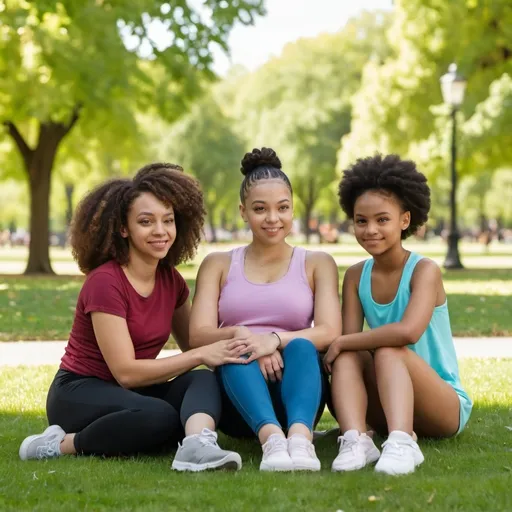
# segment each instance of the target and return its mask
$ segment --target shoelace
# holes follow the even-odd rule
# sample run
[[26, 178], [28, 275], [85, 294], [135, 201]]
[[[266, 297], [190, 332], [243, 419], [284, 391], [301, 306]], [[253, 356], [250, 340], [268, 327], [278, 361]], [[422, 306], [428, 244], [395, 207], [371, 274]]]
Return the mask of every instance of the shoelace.
[[356, 452], [355, 451], [358, 445], [358, 439], [350, 440], [345, 439], [343, 436], [339, 436], [341, 437], [338, 437], [338, 441], [340, 444], [340, 453], [346, 453], [350, 451]]
[[382, 445], [383, 449], [383, 454], [385, 453], [388, 455], [397, 455], [401, 457], [404, 453], [404, 449], [403, 448], [400, 444], [395, 441], [386, 440]]
[[305, 444], [307, 443], [293, 443], [293, 449], [294, 453], [301, 452], [307, 456], [312, 457], [316, 455], [315, 449], [313, 444], [311, 443]]
[[37, 459], [41, 459], [50, 458], [58, 456], [60, 452], [59, 448], [60, 444], [60, 440], [56, 439], [52, 439], [45, 442], [45, 444], [36, 448], [36, 455]]
[[281, 451], [287, 451], [287, 439], [283, 437], [273, 438], [270, 442], [265, 443], [264, 447], [264, 451], [266, 455], [270, 455], [273, 453]]
[[199, 434], [198, 438], [200, 442], [203, 446], [211, 446], [219, 448], [219, 447], [217, 443], [217, 435], [215, 432], [204, 429], [200, 435]]

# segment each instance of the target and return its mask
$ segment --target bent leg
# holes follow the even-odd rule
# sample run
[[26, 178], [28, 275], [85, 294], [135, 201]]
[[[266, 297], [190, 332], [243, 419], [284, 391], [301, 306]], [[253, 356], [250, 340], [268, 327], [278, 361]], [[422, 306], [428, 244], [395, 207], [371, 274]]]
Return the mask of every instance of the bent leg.
[[58, 424], [68, 433], [76, 433], [73, 442], [77, 453], [113, 456], [151, 451], [167, 442], [174, 437], [178, 437], [181, 429], [179, 414], [172, 406], [161, 399], [143, 396], [133, 391], [122, 388], [116, 384], [92, 377], [83, 377], [67, 372], [59, 371], [49, 391], [47, 402], [47, 415], [50, 424]]
[[413, 430], [420, 436], [435, 437], [448, 437], [453, 435], [458, 431], [460, 402], [457, 394], [453, 388], [446, 382], [418, 355], [406, 347], [383, 347], [376, 350], [374, 358], [376, 376], [380, 398], [386, 417], [389, 432], [397, 430], [411, 434]]
[[283, 351], [284, 369], [281, 390], [282, 401], [286, 411], [287, 423], [288, 428], [299, 424], [305, 426], [311, 435], [322, 397], [322, 378], [320, 365], [317, 350], [311, 341], [301, 338], [297, 338], [288, 343]]
[[[275, 427], [276, 432], [281, 432], [281, 426], [276, 417], [268, 387], [266, 382], [261, 372], [257, 361], [254, 361], [246, 365], [229, 364], [222, 366], [217, 369], [222, 382], [223, 388], [233, 404], [254, 433], [259, 435], [262, 428], [269, 425]], [[266, 441], [259, 436], [263, 444]]]

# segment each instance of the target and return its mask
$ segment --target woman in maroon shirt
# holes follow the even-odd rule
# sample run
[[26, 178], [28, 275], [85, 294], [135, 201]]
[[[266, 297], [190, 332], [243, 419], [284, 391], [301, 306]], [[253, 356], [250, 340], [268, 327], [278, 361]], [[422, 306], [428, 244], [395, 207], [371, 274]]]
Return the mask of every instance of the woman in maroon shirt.
[[[227, 363], [243, 363], [244, 347], [231, 339], [196, 349], [190, 349], [188, 341], [190, 308], [187, 284], [174, 266], [193, 257], [200, 239], [204, 216], [203, 197], [196, 181], [183, 173], [180, 167], [169, 164], [151, 164], [141, 169], [133, 180], [119, 179], [107, 182], [87, 195], [77, 209], [71, 233], [72, 254], [87, 277], [79, 296], [72, 330], [61, 364], [48, 393], [47, 414], [50, 426], [44, 433], [25, 438], [19, 452], [21, 459], [39, 459], [69, 454], [88, 454], [112, 456], [157, 451], [182, 439], [172, 465], [173, 469], [197, 471], [218, 468], [240, 469], [241, 461], [239, 454], [219, 449], [215, 430], [220, 414], [220, 394], [214, 374], [208, 370], [190, 371], [199, 365], [217, 366]], [[175, 356], [156, 359], [172, 331], [183, 353]]]

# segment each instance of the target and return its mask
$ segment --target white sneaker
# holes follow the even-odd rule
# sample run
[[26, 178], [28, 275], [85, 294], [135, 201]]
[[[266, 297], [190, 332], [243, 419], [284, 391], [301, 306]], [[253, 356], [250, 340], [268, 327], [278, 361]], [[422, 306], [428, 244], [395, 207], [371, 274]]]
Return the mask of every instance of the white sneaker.
[[263, 451], [263, 455], [260, 467], [260, 471], [293, 471], [294, 467], [293, 462], [288, 452], [288, 445], [287, 440], [283, 435], [277, 434], [273, 434], [268, 438], [266, 443], [262, 447]]
[[379, 451], [370, 437], [364, 433], [360, 434], [358, 430], [348, 430], [344, 435], [339, 437], [338, 441], [340, 445], [338, 455], [332, 463], [332, 471], [338, 472], [345, 471], [352, 471], [361, 469], [367, 465], [378, 460], [380, 456]]
[[313, 471], [319, 471], [321, 468], [321, 464], [316, 454], [313, 443], [307, 439], [303, 434], [293, 434], [288, 440], [288, 452], [293, 462], [294, 470]]
[[414, 472], [416, 466], [420, 465], [424, 461], [424, 457], [416, 441], [407, 433], [400, 431], [392, 431], [389, 435], [387, 440], [383, 444], [383, 452], [375, 468], [376, 471], [392, 475], [400, 475]]
[[19, 455], [21, 460], [54, 458], [61, 455], [60, 444], [66, 434], [60, 426], [56, 425], [51, 425], [41, 434], [33, 435], [26, 438], [22, 443], [19, 450]]

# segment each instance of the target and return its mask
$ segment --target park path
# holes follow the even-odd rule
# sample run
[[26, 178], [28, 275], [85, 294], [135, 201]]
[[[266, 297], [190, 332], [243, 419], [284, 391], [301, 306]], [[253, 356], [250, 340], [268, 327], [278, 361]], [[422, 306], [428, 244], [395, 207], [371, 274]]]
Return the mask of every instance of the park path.
[[[0, 366], [36, 365], [47, 364], [57, 365], [64, 352], [66, 342], [62, 341], [49, 341], [27, 342], [21, 341], [19, 342], [0, 342]], [[512, 337], [501, 337], [497, 338], [455, 338], [454, 341], [458, 358], [512, 358]], [[164, 357], [179, 353], [179, 350], [163, 350], [159, 357]]]

